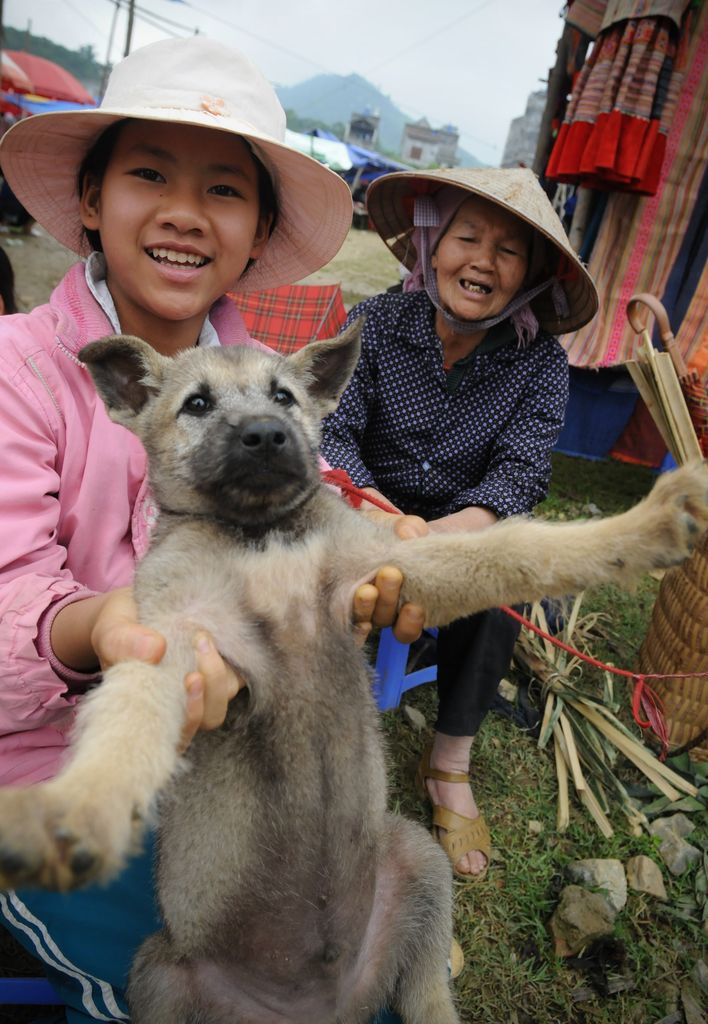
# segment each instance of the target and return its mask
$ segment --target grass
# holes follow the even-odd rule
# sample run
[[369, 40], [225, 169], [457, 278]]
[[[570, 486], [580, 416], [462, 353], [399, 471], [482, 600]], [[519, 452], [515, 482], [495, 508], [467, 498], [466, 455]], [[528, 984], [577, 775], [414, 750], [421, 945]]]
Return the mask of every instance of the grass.
[[[656, 1024], [680, 1006], [680, 989], [702, 952], [704, 942], [699, 923], [672, 914], [679, 900], [692, 896], [696, 870], [676, 879], [663, 870], [670, 899], [666, 907], [649, 897], [631, 891], [616, 924], [614, 952], [625, 958], [613, 973], [632, 978], [635, 987], [609, 996], [578, 968], [555, 956], [546, 927], [564, 883], [563, 870], [568, 861], [589, 857], [627, 859], [641, 853], [659, 860], [654, 837], [630, 835], [622, 814], [612, 815], [615, 836], [605, 840], [572, 796], [570, 829], [560, 835], [556, 830], [556, 776], [551, 753], [538, 751], [535, 740], [507, 720], [490, 714], [473, 747], [472, 768], [475, 792], [493, 834], [494, 854], [488, 877], [481, 883], [455, 881], [455, 933], [466, 954], [466, 967], [455, 986], [462, 1021], [488, 1024]], [[655, 476], [648, 471], [615, 463], [597, 463], [556, 456], [551, 493], [540, 510], [551, 517], [570, 518], [580, 515], [590, 501], [608, 515], [631, 506], [648, 491]], [[584, 608], [606, 612], [609, 624], [607, 634], [594, 653], [630, 668], [646, 631], [658, 584], [648, 576], [631, 596], [607, 586], [587, 596]], [[430, 809], [414, 792], [414, 771], [425, 737], [415, 733], [399, 710], [383, 716], [388, 744], [393, 807], [428, 826]], [[435, 687], [422, 687], [408, 693], [404, 701], [423, 713], [429, 726], [435, 721]], [[695, 844], [708, 842], [705, 816], [692, 815], [699, 827], [689, 840]], [[629, 685], [617, 681], [615, 693], [624, 693], [625, 722], [629, 722]], [[619, 770], [625, 783], [640, 781], [630, 765]], [[527, 826], [530, 820], [541, 822], [541, 834], [532, 834]]]

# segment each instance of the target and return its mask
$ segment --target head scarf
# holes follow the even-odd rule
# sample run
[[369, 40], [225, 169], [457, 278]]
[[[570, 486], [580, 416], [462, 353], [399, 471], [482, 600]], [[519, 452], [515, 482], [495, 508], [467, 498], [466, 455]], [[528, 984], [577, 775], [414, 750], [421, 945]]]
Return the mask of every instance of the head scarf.
[[[432, 303], [451, 327], [458, 333], [468, 334], [487, 329], [507, 319], [511, 320], [521, 346], [528, 344], [539, 331], [538, 321], [530, 306], [530, 301], [547, 288], [552, 288], [553, 300], [558, 312], [568, 315], [565, 295], [555, 276], [549, 277], [533, 287], [522, 288], [499, 314], [483, 320], [458, 320], [442, 306], [438, 291], [436, 274], [432, 266], [431, 258], [460, 207], [470, 196], [469, 192], [455, 186], [443, 186], [433, 196], [423, 195], [415, 198], [413, 216], [414, 231], [411, 240], [416, 252], [416, 262], [403, 286], [405, 291], [425, 290]], [[541, 263], [538, 234], [533, 231], [527, 279], [535, 277], [547, 267], [533, 265]]]

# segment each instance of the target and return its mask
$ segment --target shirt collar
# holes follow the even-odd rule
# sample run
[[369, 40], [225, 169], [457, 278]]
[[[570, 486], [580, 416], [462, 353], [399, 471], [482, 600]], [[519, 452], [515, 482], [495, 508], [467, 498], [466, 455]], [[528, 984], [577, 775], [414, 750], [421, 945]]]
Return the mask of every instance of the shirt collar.
[[493, 352], [511, 343], [516, 343], [518, 340], [515, 328], [509, 319], [489, 328], [480, 344], [470, 353], [455, 363], [464, 365], [471, 361], [476, 356]]
[[[85, 276], [87, 285], [93, 296], [105, 314], [116, 334], [122, 333], [115, 305], [106, 281], [106, 266], [104, 254], [94, 250], [88, 257], [85, 267]], [[198, 347], [210, 347], [221, 346], [218, 335], [207, 314], [197, 342]]]

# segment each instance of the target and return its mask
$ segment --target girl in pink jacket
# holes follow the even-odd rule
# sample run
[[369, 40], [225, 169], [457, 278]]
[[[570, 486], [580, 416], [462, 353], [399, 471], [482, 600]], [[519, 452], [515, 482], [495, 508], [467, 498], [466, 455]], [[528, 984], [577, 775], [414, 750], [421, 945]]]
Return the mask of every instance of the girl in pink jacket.
[[[0, 784], [36, 782], [55, 775], [66, 748], [77, 701], [100, 677], [100, 667], [129, 656], [157, 661], [164, 652], [164, 639], [137, 625], [129, 592], [135, 560], [144, 553], [155, 512], [146, 483], [146, 456], [137, 438], [110, 420], [77, 353], [89, 341], [114, 332], [140, 335], [167, 356], [192, 345], [254, 344], [226, 291], [255, 291], [299, 280], [328, 262], [339, 249], [351, 221], [351, 198], [345, 182], [320, 164], [284, 145], [285, 115], [270, 85], [245, 58], [204, 37], [160, 42], [137, 51], [114, 69], [101, 108], [35, 116], [19, 123], [4, 136], [0, 153], [3, 172], [22, 205], [59, 241], [87, 259], [70, 270], [44, 307], [0, 320], [2, 530], [0, 539]], [[128, 1019], [122, 992], [132, 952], [155, 926], [148, 850], [113, 886], [61, 896], [49, 893], [0, 893], [0, 909], [8, 925], [31, 951], [39, 954], [64, 1003], [68, 1022]], [[194, 673], [187, 678], [189, 711], [184, 735], [219, 724], [240, 682], [214, 649], [208, 634], [196, 633]], [[355, 612], [370, 619], [375, 590], [360, 593]]]

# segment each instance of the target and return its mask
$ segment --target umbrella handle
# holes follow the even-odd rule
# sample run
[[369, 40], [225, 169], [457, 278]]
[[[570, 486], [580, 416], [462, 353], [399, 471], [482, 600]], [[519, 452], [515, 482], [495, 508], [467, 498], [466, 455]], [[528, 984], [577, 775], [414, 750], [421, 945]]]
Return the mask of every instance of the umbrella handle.
[[669, 353], [677, 374], [682, 381], [690, 376], [690, 372], [676, 343], [675, 338], [670, 326], [667, 313], [661, 302], [654, 295], [647, 293], [637, 293], [631, 297], [627, 305], [627, 318], [634, 331], [638, 333], [648, 333], [640, 318], [640, 309], [642, 305], [646, 306], [654, 316], [659, 329], [660, 337], [665, 350]]

